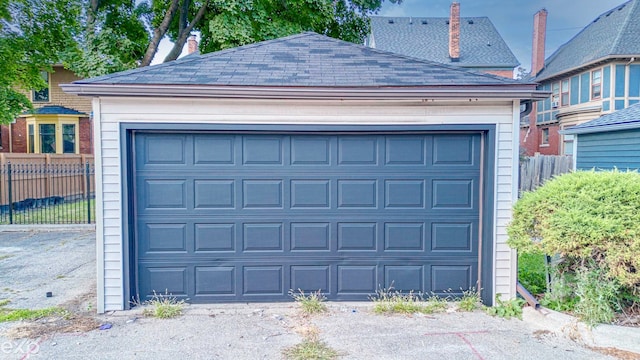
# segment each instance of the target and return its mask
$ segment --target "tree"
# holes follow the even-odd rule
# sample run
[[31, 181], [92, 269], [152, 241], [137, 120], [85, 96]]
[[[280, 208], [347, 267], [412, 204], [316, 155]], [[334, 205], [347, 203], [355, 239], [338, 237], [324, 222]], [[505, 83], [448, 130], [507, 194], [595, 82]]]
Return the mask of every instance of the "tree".
[[[313, 31], [333, 37], [353, 42], [362, 42], [369, 31], [369, 16], [379, 10], [384, 0], [202, 0], [154, 0], [152, 6], [154, 35], [140, 66], [148, 65], [157, 51], [159, 40], [166, 35], [174, 42], [174, 46], [164, 61], [174, 61], [179, 55], [191, 31], [199, 31], [203, 34], [200, 50], [204, 53], [284, 36], [306, 31]], [[400, 3], [402, 0], [388, 0], [393, 3]]]
[[0, 108], [0, 123], [8, 123], [14, 120], [18, 115], [31, 108], [31, 103], [24, 94], [25, 90], [45, 88], [46, 84], [40, 75], [41, 70], [51, 70], [51, 65], [60, 61], [59, 54], [66, 48], [73, 45], [73, 30], [79, 9], [73, 0], [46, 1], [28, 0], [16, 0], [9, 2], [0, 0], [0, 40]]

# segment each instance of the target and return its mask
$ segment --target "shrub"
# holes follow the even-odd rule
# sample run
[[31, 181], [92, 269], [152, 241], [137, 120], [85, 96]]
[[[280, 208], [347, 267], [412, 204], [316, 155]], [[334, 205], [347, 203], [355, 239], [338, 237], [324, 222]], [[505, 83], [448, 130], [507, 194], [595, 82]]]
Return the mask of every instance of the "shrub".
[[636, 294], [640, 288], [640, 217], [640, 174], [636, 172], [622, 172], [618, 171], [602, 172], [589, 171], [564, 174], [549, 181], [535, 191], [524, 194], [514, 207], [513, 219], [508, 228], [509, 245], [524, 253], [560, 254], [571, 266], [580, 267], [593, 260], [596, 267], [605, 271], [606, 277], [617, 281], [620, 285], [630, 288]]
[[540, 253], [522, 253], [518, 255], [518, 281], [530, 292], [535, 295], [541, 294], [546, 291], [547, 284], [545, 267], [546, 267], [545, 255]]
[[616, 170], [607, 172], [578, 172], [562, 175], [549, 181], [535, 191], [526, 193], [515, 205], [513, 219], [507, 230], [509, 237], [508, 244], [518, 250], [520, 254], [558, 254], [562, 260], [553, 271], [554, 279], [543, 300], [543, 304], [559, 310], [572, 310], [589, 324], [611, 321], [621, 306], [635, 306], [634, 300], [640, 295], [640, 174], [636, 172], [622, 172]]

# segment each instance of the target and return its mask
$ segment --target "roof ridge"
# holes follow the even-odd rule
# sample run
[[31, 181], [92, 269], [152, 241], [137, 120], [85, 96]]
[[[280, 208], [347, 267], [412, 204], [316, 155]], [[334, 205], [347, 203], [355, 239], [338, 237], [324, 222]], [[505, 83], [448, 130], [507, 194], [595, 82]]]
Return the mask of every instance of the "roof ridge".
[[631, 0], [619, 5], [615, 8], [609, 11], [611, 11], [622, 6], [626, 6], [631, 2], [631, 8], [628, 13], [626, 18], [616, 35], [616, 39], [612, 44], [612, 46], [610, 50], [610, 54], [614, 54], [619, 45], [622, 35], [624, 31], [630, 24], [630, 20], [638, 5], [638, 1], [632, 0]]

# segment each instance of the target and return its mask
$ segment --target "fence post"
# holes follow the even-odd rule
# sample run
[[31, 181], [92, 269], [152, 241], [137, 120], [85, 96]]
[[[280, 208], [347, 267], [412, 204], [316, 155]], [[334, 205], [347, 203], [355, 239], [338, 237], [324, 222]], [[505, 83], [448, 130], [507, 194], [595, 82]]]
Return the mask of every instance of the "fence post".
[[90, 180], [91, 182], [90, 173], [90, 165], [88, 161], [87, 161], [85, 166], [85, 170], [86, 184], [85, 191], [86, 197], [85, 195], [87, 206], [87, 223], [91, 225], [91, 215], [90, 194]]
[[8, 180], [8, 195], [9, 217], [9, 223], [13, 225], [13, 207], [12, 184], [12, 175], [11, 162], [7, 162]]

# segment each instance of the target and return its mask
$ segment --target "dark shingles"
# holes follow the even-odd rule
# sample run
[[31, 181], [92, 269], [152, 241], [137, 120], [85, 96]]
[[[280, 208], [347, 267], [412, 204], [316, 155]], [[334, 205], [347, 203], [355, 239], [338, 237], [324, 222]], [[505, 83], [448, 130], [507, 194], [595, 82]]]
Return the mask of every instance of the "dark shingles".
[[571, 128], [565, 132], [570, 133], [586, 131], [594, 132], [607, 131], [608, 129], [622, 125], [629, 125], [629, 128], [640, 128], [640, 103], [638, 103], [609, 114], [604, 115], [598, 118]]
[[570, 40], [555, 51], [545, 62], [545, 66], [537, 75], [536, 80], [541, 81], [555, 76], [567, 71], [596, 61], [609, 56], [635, 56], [640, 54], [640, 0], [631, 0], [612, 9], [600, 15]]
[[518, 81], [484, 73], [478, 73], [447, 65], [404, 56], [342, 41], [314, 33], [304, 33], [287, 37], [202, 55], [192, 55], [187, 59], [108, 75], [100, 77], [76, 81], [77, 84], [214, 85], [237, 86], [267, 86], [276, 83], [286, 86], [365, 87], [370, 86], [426, 86], [448, 84], [465, 85], [497, 85], [522, 84]]
[[378, 49], [389, 51], [417, 58], [464, 67], [483, 67], [514, 68], [520, 64], [491, 22], [487, 17], [462, 17], [460, 25], [460, 58], [458, 62], [452, 62], [449, 56], [449, 31], [448, 18], [398, 17], [383, 17], [373, 16], [371, 20], [371, 35], [369, 41], [370, 45]]
[[67, 115], [86, 115], [85, 113], [69, 108], [62, 106], [53, 105], [43, 106], [44, 107], [37, 108], [32, 111], [25, 112], [25, 114], [46, 114]]

